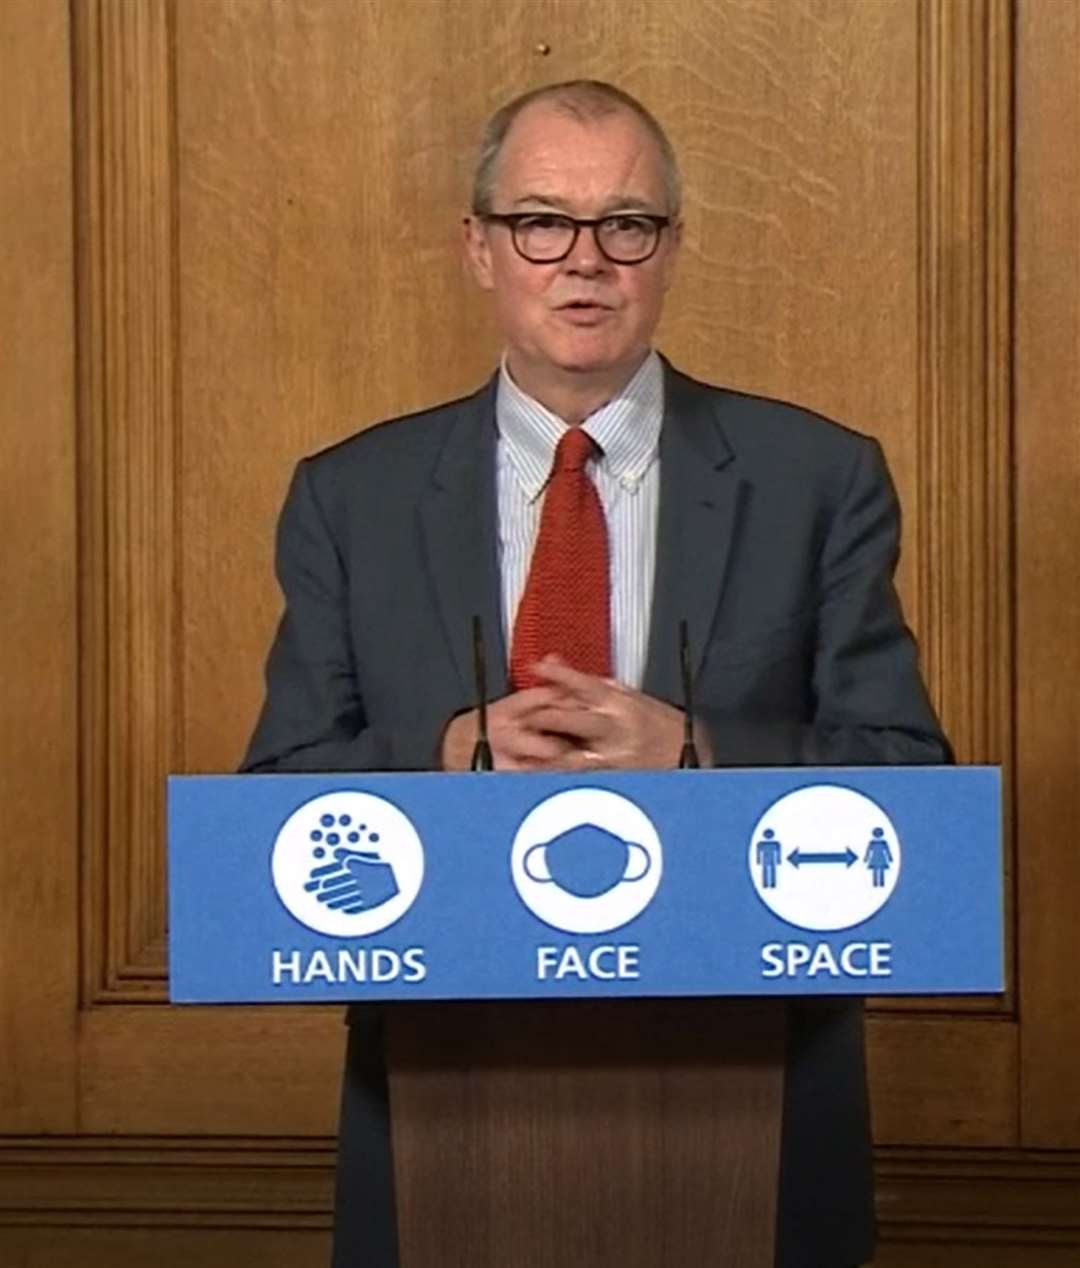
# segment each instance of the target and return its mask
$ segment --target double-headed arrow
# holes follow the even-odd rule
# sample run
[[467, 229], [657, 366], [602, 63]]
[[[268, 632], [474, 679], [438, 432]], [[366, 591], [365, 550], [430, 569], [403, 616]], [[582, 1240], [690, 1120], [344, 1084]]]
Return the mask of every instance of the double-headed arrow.
[[787, 860], [797, 868], [803, 864], [834, 863], [839, 863], [849, 867], [857, 861], [857, 854], [849, 847], [841, 852], [806, 852], [797, 848], [790, 853]]

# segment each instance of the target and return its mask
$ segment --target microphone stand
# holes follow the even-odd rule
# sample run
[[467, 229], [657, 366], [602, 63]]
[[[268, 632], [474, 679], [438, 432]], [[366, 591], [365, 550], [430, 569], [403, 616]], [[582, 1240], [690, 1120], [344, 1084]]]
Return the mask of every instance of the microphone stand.
[[699, 755], [694, 739], [692, 682], [687, 621], [682, 619], [679, 628], [679, 647], [684, 719], [684, 739], [678, 762], [678, 769], [700, 769]]
[[478, 717], [477, 738], [473, 751], [470, 766], [472, 772], [489, 772], [494, 770], [493, 757], [487, 734], [487, 708], [486, 661], [481, 620], [478, 615], [473, 615], [472, 622], [473, 655]]

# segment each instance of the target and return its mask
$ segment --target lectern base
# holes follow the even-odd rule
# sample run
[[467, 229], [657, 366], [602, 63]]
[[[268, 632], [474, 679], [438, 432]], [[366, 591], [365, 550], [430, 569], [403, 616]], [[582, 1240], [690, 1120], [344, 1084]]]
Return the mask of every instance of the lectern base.
[[600, 1001], [423, 1004], [388, 1007], [385, 1014], [401, 1268], [705, 1268], [710, 1265], [773, 1268], [785, 1036], [783, 1004], [757, 1000], [604, 1000]]

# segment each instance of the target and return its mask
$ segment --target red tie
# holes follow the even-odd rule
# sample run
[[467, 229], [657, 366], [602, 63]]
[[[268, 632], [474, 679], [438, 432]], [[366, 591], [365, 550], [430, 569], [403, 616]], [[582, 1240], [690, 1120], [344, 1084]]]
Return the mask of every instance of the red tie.
[[584, 467], [599, 447], [580, 427], [570, 427], [557, 446], [527, 580], [514, 623], [511, 657], [511, 681], [517, 690], [540, 683], [530, 667], [548, 653], [556, 653], [575, 669], [605, 677], [611, 674], [610, 606], [607, 530], [600, 498]]

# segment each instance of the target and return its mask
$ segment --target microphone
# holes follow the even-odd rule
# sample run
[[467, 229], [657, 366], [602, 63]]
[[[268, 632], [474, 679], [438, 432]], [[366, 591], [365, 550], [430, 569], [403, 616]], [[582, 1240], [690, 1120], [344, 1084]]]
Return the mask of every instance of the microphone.
[[474, 668], [478, 717], [477, 738], [473, 751], [470, 766], [472, 772], [488, 772], [494, 770], [493, 757], [487, 735], [487, 707], [486, 662], [481, 619], [475, 614], [472, 618], [472, 633]]
[[692, 681], [687, 620], [682, 619], [679, 626], [679, 646], [684, 718], [684, 738], [678, 764], [678, 769], [699, 769], [700, 765], [699, 757], [694, 739]]

